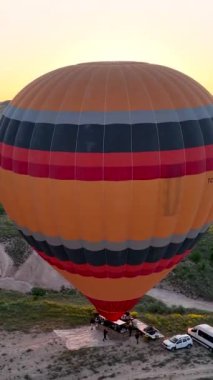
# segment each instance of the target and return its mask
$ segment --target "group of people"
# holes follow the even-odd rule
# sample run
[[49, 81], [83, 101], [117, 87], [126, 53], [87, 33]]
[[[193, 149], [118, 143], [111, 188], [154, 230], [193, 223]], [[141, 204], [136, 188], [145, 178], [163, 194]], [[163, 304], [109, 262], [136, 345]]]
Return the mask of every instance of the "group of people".
[[[133, 326], [132, 322], [130, 319], [127, 325], [129, 333], [130, 338], [132, 336]], [[135, 338], [138, 345], [139, 342], [139, 338], [141, 335], [140, 331], [138, 330], [136, 330], [135, 334]]]
[[[91, 318], [90, 321], [90, 326], [91, 330], [98, 327], [101, 322], [101, 319], [99, 315], [96, 316]], [[130, 318], [127, 318], [126, 320], [127, 324], [127, 328], [129, 332], [129, 336], [131, 337], [132, 336], [133, 326], [132, 322]], [[103, 334], [103, 341], [107, 340], [108, 335], [108, 331], [106, 327], [104, 327]], [[135, 334], [135, 338], [138, 345], [139, 342], [139, 340], [141, 333], [137, 330], [136, 330]]]
[[90, 325], [92, 331], [94, 329], [92, 328], [97, 328], [100, 323], [101, 323], [100, 318], [99, 316], [95, 316], [97, 317], [92, 317], [90, 320]]

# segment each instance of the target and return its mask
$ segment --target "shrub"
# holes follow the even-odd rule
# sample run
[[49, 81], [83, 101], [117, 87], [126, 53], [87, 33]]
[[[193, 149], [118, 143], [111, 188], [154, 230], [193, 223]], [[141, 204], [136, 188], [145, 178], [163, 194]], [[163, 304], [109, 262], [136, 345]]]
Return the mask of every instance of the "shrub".
[[151, 297], [146, 295], [146, 296], [143, 297], [139, 304], [135, 306], [136, 311], [144, 313], [145, 312], [151, 313], [164, 314], [169, 313], [170, 309], [169, 307], [168, 307], [162, 302]]
[[185, 314], [186, 313], [186, 309], [182, 306], [175, 306], [171, 308], [171, 312], [174, 313], [181, 315]]
[[38, 297], [46, 295], [46, 290], [42, 288], [37, 287], [33, 287], [35, 288], [32, 288], [31, 293], [32, 295]]
[[147, 311], [150, 313], [166, 314], [168, 311], [168, 307], [166, 305], [161, 302], [156, 300], [156, 301], [152, 303], [147, 307]]
[[194, 251], [189, 257], [189, 259], [195, 263], [196, 263], [200, 262], [201, 258], [201, 255], [199, 251]]
[[3, 206], [0, 204], [0, 215], [4, 215], [5, 213]]
[[74, 296], [72, 295], [77, 295], [79, 293], [80, 295], [80, 292], [76, 289], [66, 288], [63, 284], [60, 289], [60, 292], [64, 294]]
[[201, 262], [199, 265], [198, 270], [200, 271], [204, 271], [206, 269], [206, 265], [205, 262]]
[[133, 311], [130, 313], [133, 318], [137, 318], [138, 316], [138, 312], [137, 311]]
[[19, 267], [20, 265], [24, 263], [31, 253], [32, 251], [29, 245], [20, 237], [14, 237], [14, 238], [8, 241], [5, 247], [5, 250], [7, 254], [11, 257], [15, 265], [15, 266]]
[[213, 264], [213, 252], [211, 252], [209, 259], [209, 260], [212, 266]]

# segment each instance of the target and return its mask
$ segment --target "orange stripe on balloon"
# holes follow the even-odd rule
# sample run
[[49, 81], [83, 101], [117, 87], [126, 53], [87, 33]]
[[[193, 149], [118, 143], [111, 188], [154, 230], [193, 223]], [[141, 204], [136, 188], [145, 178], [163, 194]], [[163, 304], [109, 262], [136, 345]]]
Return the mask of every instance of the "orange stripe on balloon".
[[82, 293], [89, 297], [96, 299], [107, 301], [121, 301], [130, 299], [134, 299], [142, 297], [147, 291], [163, 279], [174, 268], [163, 270], [159, 273], [155, 273], [145, 276], [139, 276], [131, 278], [121, 278], [117, 279], [105, 278], [98, 278], [82, 276], [77, 274], [71, 274], [63, 270], [54, 267], [57, 271], [73, 285], [79, 289]]
[[0, 168], [0, 195], [3, 203], [10, 216], [17, 224], [34, 232], [40, 231], [45, 236], [60, 236], [66, 240], [84, 240], [95, 242], [106, 240], [113, 242], [119, 242], [129, 240], [146, 240], [155, 237], [165, 237], [175, 234], [185, 234], [192, 229], [197, 229], [213, 220], [212, 198], [212, 184], [207, 180], [213, 177], [213, 172], [170, 179], [159, 179], [150, 181], [96, 182], [72, 181], [65, 181], [33, 177], [20, 175]]

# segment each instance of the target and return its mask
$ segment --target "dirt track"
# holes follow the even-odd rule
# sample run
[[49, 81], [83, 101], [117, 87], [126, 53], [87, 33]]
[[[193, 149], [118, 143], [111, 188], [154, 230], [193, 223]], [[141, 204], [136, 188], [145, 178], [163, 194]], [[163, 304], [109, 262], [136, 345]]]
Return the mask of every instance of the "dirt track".
[[192, 299], [187, 297], [182, 294], [167, 290], [159, 288], [154, 288], [148, 292], [147, 295], [149, 295], [163, 302], [168, 306], [174, 306], [172, 305], [178, 306], [182, 306], [186, 308], [191, 308], [208, 311], [213, 312], [213, 302], [209, 302], [201, 300]]

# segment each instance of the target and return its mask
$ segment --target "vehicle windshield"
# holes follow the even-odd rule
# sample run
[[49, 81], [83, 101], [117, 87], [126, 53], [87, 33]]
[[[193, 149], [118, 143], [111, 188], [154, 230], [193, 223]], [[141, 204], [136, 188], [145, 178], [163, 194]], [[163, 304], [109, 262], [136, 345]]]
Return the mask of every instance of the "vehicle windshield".
[[174, 336], [175, 337], [170, 338], [170, 341], [173, 343], [177, 343], [178, 339]]

